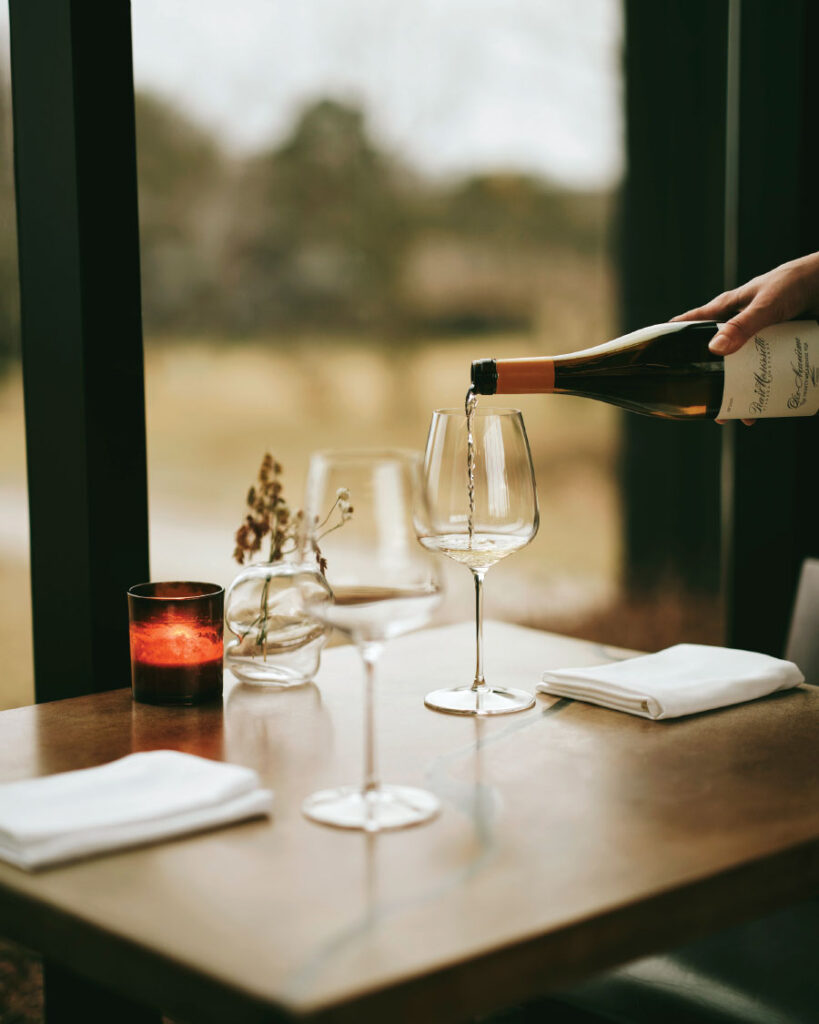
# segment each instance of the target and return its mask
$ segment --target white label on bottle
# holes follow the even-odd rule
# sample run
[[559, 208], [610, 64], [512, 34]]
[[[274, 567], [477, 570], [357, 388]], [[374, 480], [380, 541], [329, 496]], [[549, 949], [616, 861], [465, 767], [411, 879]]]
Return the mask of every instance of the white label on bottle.
[[794, 321], [771, 326], [753, 336], [736, 352], [725, 357], [723, 398], [718, 419], [747, 419], [814, 415], [819, 409], [819, 324], [815, 321]]

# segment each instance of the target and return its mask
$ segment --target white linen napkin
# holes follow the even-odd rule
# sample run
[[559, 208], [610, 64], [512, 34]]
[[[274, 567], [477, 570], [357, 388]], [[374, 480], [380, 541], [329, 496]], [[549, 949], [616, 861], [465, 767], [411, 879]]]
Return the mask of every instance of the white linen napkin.
[[270, 813], [273, 792], [260, 788], [258, 774], [250, 769], [171, 750], [159, 750], [132, 754], [101, 766], [8, 783], [0, 785], [0, 858], [27, 870], [214, 827]]
[[776, 691], [791, 688], [803, 682], [805, 678], [795, 664], [759, 653], [706, 645], [680, 644], [655, 653], [588, 668], [563, 669], [545, 672], [537, 689], [544, 693], [576, 699], [652, 719], [662, 719], [687, 715], [754, 699]]

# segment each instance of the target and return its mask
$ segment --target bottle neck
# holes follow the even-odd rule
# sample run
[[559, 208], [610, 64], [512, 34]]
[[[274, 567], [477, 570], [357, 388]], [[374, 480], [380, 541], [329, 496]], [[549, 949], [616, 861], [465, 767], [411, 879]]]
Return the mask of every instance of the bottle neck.
[[542, 394], [552, 392], [555, 387], [555, 360], [549, 357], [526, 358], [497, 360], [497, 394]]
[[[707, 343], [719, 327], [715, 321], [676, 321], [644, 328], [594, 347], [562, 355], [475, 361], [472, 365], [472, 385], [476, 394], [526, 394], [576, 391], [577, 377], [599, 376], [626, 371], [643, 363], [650, 368], [669, 361], [676, 367], [687, 361], [677, 350], [676, 338], [693, 353], [704, 356], [705, 361], [722, 363], [722, 359], [707, 353]], [[651, 360], [644, 357], [647, 352], [653, 353]], [[699, 346], [694, 344], [694, 339], [699, 339]]]

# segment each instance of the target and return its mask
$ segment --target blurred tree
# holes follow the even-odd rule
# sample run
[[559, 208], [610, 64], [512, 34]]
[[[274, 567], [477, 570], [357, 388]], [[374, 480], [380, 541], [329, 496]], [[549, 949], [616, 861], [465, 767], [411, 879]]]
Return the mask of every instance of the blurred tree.
[[[282, 144], [247, 159], [227, 158], [217, 140], [165, 100], [142, 93], [136, 96], [137, 145], [144, 324], [147, 333], [185, 334], [216, 331], [228, 336], [314, 330], [393, 339], [428, 330], [470, 331], [527, 326], [535, 319], [558, 263], [569, 253], [583, 259], [604, 249], [610, 217], [611, 195], [575, 193], [515, 172], [480, 175], [446, 185], [423, 180], [378, 147], [369, 134], [363, 112], [355, 107], [326, 97], [306, 106]], [[3, 284], [3, 254], [0, 250], [0, 333], [13, 338], [16, 291]], [[8, 189], [0, 166], [0, 217]], [[4, 243], [14, 257], [13, 232], [4, 232]]]
[[306, 108], [288, 139], [280, 147], [249, 161], [236, 186], [234, 210], [234, 228], [229, 239], [227, 268], [232, 319], [247, 328], [274, 328], [283, 324], [338, 329], [376, 330], [389, 333], [401, 330], [396, 298], [396, 281], [411, 230], [413, 218], [412, 182], [407, 172], [376, 149], [368, 135], [362, 113], [356, 108], [325, 98]]
[[473, 176], [437, 191], [425, 209], [422, 228], [408, 259], [404, 276], [405, 302], [418, 329], [464, 332], [528, 329], [542, 316], [544, 306], [561, 294], [565, 283], [555, 267], [598, 259], [608, 251], [612, 198], [610, 193], [581, 193], [559, 188], [548, 182], [511, 171]]
[[136, 96], [137, 153], [141, 247], [143, 315], [146, 331], [191, 331], [211, 325], [220, 308], [220, 257], [227, 213], [225, 183], [230, 170], [215, 140], [166, 101], [140, 92]]
[[525, 247], [548, 248], [565, 247], [577, 252], [594, 252], [600, 250], [601, 240], [605, 238], [610, 216], [611, 199], [609, 193], [585, 193], [566, 190], [526, 175], [509, 172], [474, 176], [455, 185], [444, 197], [437, 220], [438, 226], [465, 237], [491, 239], [499, 245], [516, 248]]
[[0, 64], [0, 372], [13, 359], [19, 355], [19, 295], [17, 269], [16, 221], [14, 197], [10, 92], [7, 68]]

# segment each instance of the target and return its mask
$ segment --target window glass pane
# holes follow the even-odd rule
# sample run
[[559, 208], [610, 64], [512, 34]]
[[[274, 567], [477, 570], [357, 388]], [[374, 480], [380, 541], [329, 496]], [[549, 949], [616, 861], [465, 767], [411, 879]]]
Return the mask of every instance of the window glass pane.
[[[229, 559], [248, 488], [267, 449], [283, 463], [289, 502], [299, 506], [308, 455], [314, 448], [378, 443], [423, 447], [432, 408], [463, 403], [472, 358], [556, 353], [588, 346], [617, 334], [611, 216], [621, 171], [621, 14], [618, 0], [584, 2], [453, 0], [396, 6], [376, 0], [304, 0], [297, 4], [266, 0], [134, 1], [133, 16], [146, 355], [153, 577], [208, 577], [227, 584], [237, 569]], [[615, 601], [620, 571], [619, 417], [605, 404], [562, 397], [520, 397], [535, 459], [543, 521], [532, 547], [492, 569], [486, 590], [487, 615], [580, 633]], [[470, 574], [453, 564], [444, 618], [465, 620], [473, 612]]]
[[34, 698], [31, 630], [28, 519], [22, 382], [20, 361], [16, 233], [12, 148], [11, 101], [9, 72], [8, 10], [4, 3], [0, 8], [0, 650], [2, 654], [2, 674], [0, 678], [0, 709], [32, 703]]

